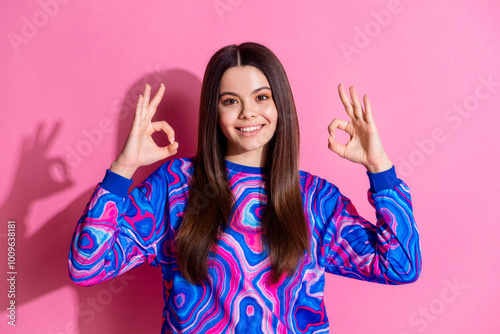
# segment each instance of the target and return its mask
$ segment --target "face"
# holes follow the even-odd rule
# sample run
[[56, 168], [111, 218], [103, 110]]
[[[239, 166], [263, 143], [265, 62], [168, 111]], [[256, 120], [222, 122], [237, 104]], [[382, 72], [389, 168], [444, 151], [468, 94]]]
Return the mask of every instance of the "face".
[[264, 74], [254, 66], [236, 66], [228, 69], [222, 76], [219, 94], [218, 115], [219, 125], [227, 140], [227, 152], [226, 159], [233, 162], [253, 166], [264, 166], [267, 147], [275, 132], [278, 119], [278, 115], [269, 84]]

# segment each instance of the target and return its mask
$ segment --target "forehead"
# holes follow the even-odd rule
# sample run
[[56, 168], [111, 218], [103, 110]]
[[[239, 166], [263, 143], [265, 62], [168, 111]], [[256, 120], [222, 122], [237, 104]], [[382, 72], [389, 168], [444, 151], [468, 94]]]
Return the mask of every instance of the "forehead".
[[246, 92], [250, 92], [257, 88], [265, 86], [270, 86], [264, 74], [260, 70], [253, 66], [245, 65], [247, 66], [238, 66], [232, 67], [225, 71], [221, 79], [220, 92], [229, 91], [235, 92], [236, 91]]

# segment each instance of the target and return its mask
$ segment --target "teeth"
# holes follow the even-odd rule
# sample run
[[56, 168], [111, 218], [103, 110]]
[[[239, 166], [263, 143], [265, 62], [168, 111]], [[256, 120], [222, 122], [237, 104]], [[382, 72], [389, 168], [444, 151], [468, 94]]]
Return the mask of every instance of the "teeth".
[[250, 132], [255, 131], [261, 128], [263, 126], [261, 125], [259, 126], [255, 126], [243, 128], [239, 128], [240, 131], [243, 132]]

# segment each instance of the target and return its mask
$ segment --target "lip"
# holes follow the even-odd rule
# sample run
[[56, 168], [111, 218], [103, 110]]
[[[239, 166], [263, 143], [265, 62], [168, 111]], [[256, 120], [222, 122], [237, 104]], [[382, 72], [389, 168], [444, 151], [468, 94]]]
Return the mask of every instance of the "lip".
[[[242, 127], [236, 127], [237, 132], [242, 136], [247, 137], [251, 137], [257, 135], [265, 126], [265, 124], [256, 124], [254, 125], [250, 125]], [[243, 132], [238, 129], [243, 128], [253, 127], [254, 126], [261, 126], [259, 129], [251, 132]]]

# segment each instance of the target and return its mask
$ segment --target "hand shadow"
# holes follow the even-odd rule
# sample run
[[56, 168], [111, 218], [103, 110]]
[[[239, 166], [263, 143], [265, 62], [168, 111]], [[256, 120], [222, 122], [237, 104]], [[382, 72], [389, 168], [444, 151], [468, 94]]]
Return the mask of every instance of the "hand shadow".
[[[18, 282], [19, 293], [16, 297], [16, 307], [66, 286], [74, 288], [78, 296], [79, 324], [62, 324], [60, 328], [53, 328], [51, 332], [77, 332], [85, 334], [102, 333], [153, 333], [161, 331], [163, 303], [163, 283], [160, 269], [147, 265], [142, 265], [110, 281], [90, 287], [81, 287], [72, 283], [68, 274], [68, 258], [69, 248], [74, 229], [95, 187], [93, 187], [79, 195], [74, 201], [44, 224], [35, 234], [26, 239], [24, 223], [31, 206], [36, 200], [50, 196], [69, 187], [73, 184], [67, 177], [67, 166], [63, 159], [50, 159], [46, 155], [60, 128], [58, 122], [46, 140], [42, 140], [44, 124], [40, 125], [35, 136], [34, 144], [25, 143], [11, 193], [0, 210], [0, 216], [5, 220], [16, 219]], [[163, 72], [153, 72], [140, 79], [131, 87], [122, 103], [118, 114], [117, 145], [116, 155], [120, 152], [131, 125], [138, 96], [143, 93], [145, 83], [150, 84], [154, 94], [162, 81], [166, 87], [166, 92], [155, 116], [155, 120], [165, 120], [174, 128], [179, 146], [178, 152], [174, 157], [192, 157], [195, 153], [199, 97], [201, 85], [200, 80], [187, 71], [176, 69]], [[134, 176], [134, 186], [140, 182], [165, 161], [139, 169]], [[169, 144], [165, 136], [159, 136], [155, 140], [162, 146]], [[83, 163], [91, 163], [91, 159], [87, 158]], [[101, 180], [88, 180], [97, 184]]]

